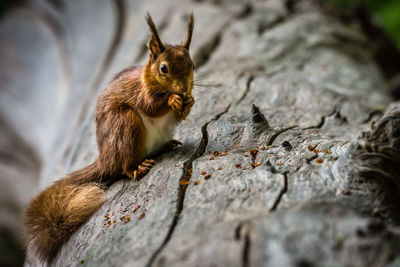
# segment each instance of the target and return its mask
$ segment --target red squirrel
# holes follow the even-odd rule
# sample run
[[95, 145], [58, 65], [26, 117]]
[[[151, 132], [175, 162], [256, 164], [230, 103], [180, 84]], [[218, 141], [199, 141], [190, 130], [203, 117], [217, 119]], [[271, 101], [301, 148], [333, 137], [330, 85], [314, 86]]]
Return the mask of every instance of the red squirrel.
[[114, 181], [124, 175], [136, 180], [146, 174], [154, 164], [154, 160], [146, 159], [164, 148], [173, 147], [181, 142], [171, 139], [173, 127], [187, 117], [195, 101], [192, 96], [193, 80], [193, 63], [189, 53], [189, 47], [191, 42], [194, 22], [193, 13], [189, 18], [186, 38], [181, 45], [166, 45], [161, 40], [151, 16], [147, 14], [146, 20], [151, 32], [151, 39], [149, 43], [150, 56], [147, 63], [143, 66], [137, 66], [121, 71], [98, 96], [96, 108], [96, 136], [99, 154], [95, 162], [77, 171], [71, 173], [48, 187], [29, 203], [24, 212], [24, 224], [33, 250], [39, 259], [50, 264], [58, 254], [61, 247], [71, 236], [102, 204], [105, 200], [105, 188], [107, 184]]

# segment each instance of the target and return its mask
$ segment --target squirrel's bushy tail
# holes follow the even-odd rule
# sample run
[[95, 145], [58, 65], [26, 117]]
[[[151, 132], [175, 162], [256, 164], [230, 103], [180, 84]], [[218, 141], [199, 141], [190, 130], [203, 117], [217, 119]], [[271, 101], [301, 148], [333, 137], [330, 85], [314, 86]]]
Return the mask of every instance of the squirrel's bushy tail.
[[63, 179], [56, 182], [44, 190], [28, 204], [24, 214], [24, 222], [27, 233], [33, 249], [40, 260], [45, 261], [50, 264], [57, 255], [61, 247], [82, 224], [101, 206], [104, 201], [104, 191], [100, 185], [101, 179], [101, 175], [95, 162], [87, 167], [72, 173]]

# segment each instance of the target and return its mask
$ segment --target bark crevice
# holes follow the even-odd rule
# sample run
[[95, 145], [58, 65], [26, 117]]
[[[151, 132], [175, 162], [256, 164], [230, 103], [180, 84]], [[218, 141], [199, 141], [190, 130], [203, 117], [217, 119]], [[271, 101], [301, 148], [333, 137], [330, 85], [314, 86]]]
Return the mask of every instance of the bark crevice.
[[245, 99], [249, 92], [251, 88], [251, 84], [255, 77], [256, 76], [250, 75], [247, 80], [246, 85], [246, 89], [242, 95], [236, 103], [238, 105]]
[[177, 225], [184, 206], [185, 196], [189, 181], [191, 177], [193, 168], [193, 162], [197, 159], [203, 156], [205, 153], [208, 142], [208, 134], [207, 127], [210, 123], [219, 119], [223, 114], [227, 113], [231, 106], [231, 104], [229, 104], [224, 111], [219, 113], [210, 120], [203, 125], [201, 129], [202, 134], [202, 138], [195, 152], [188, 160], [184, 162], [183, 167], [183, 173], [179, 181], [179, 186], [177, 200], [177, 205], [173, 220], [166, 236], [160, 247], [151, 255], [149, 262], [145, 265], [149, 267], [153, 265], [158, 256], [162, 251], [169, 241]]
[[269, 210], [271, 212], [275, 211], [277, 208], [284, 194], [286, 194], [286, 193], [288, 189], [288, 172], [285, 172], [281, 174], [283, 178], [284, 183], [283, 186], [280, 191], [277, 197], [274, 201], [272, 205]]
[[295, 125], [293, 126], [289, 126], [291, 127], [284, 128], [275, 132], [275, 133], [271, 135], [267, 142], [267, 146], [271, 146], [274, 142], [278, 136], [285, 132], [295, 128], [298, 126]]

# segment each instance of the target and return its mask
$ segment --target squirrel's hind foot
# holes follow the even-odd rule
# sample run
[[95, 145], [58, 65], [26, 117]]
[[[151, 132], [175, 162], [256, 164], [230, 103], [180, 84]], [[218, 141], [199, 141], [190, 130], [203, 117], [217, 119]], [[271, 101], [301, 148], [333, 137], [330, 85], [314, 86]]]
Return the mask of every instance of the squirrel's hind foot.
[[134, 172], [126, 173], [126, 175], [132, 179], [136, 180], [141, 178], [150, 171], [150, 169], [154, 166], [155, 162], [155, 161], [151, 159], [147, 159], [143, 161], [141, 165], [138, 166], [137, 170], [132, 171]]

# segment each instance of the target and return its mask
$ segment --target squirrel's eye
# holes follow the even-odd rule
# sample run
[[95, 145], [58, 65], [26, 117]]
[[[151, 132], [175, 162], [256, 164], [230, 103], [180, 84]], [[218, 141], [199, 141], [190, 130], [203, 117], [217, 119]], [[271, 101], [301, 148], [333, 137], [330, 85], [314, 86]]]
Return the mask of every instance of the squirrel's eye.
[[192, 68], [194, 71], [195, 67], [195, 66], [194, 63]]
[[168, 69], [166, 65], [165, 64], [161, 64], [160, 68], [161, 72], [165, 74], [168, 73]]

